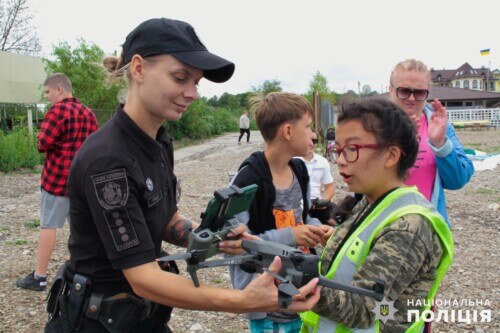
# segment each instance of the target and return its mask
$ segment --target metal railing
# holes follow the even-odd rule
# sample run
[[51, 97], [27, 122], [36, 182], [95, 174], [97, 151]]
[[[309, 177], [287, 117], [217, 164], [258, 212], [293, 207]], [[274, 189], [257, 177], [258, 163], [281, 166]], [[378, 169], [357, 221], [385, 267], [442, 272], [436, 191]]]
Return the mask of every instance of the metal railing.
[[480, 121], [483, 122], [488, 120], [491, 126], [496, 127], [500, 127], [500, 108], [493, 108], [489, 109], [463, 109], [447, 110], [447, 116], [449, 121], [453, 123], [468, 122]]

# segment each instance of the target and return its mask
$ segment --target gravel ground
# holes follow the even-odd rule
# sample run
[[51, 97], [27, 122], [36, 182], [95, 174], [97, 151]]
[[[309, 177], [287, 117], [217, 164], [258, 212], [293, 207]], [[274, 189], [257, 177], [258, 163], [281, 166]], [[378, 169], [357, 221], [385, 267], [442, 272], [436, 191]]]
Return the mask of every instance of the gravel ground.
[[[499, 243], [500, 167], [496, 169], [476, 172], [471, 181], [461, 191], [447, 191], [448, 206], [455, 242], [455, 256], [453, 264], [440, 289], [437, 299], [451, 301], [451, 306], [441, 306], [440, 309], [469, 310], [491, 310], [493, 320], [488, 323], [438, 323], [433, 325], [433, 332], [500, 332], [499, 297], [500, 286], [498, 249]], [[42, 332], [46, 317], [45, 308], [46, 293], [28, 291], [19, 289], [14, 285], [17, 278], [34, 269], [38, 232], [34, 222], [39, 219], [39, 194], [38, 185], [40, 174], [39, 168], [36, 172], [18, 172], [6, 174], [0, 173], [0, 279], [0, 332]], [[195, 155], [190, 154], [197, 148], [182, 149], [176, 152], [176, 173], [182, 181], [182, 195], [179, 211], [196, 222], [215, 190], [225, 187], [228, 181], [228, 172], [235, 171], [244, 158], [254, 151], [263, 149], [262, 140], [257, 132], [252, 132], [252, 144], [236, 145], [237, 134], [229, 134], [207, 142]], [[247, 321], [238, 315], [175, 309], [170, 326], [177, 332], [248, 332]], [[500, 152], [500, 131], [462, 131], [456, 132], [465, 147]], [[59, 265], [69, 257], [66, 244], [70, 231], [67, 226], [58, 233], [58, 241], [49, 268], [49, 285]], [[230, 287], [227, 268], [205, 269], [199, 273], [200, 281], [214, 285]], [[342, 199], [346, 192], [333, 164], [332, 173], [337, 184], [336, 200]], [[466, 306], [453, 304], [462, 300], [481, 301], [483, 305]], [[166, 245], [166, 249], [174, 253], [182, 250]], [[181, 270], [185, 273], [185, 265], [180, 262]]]

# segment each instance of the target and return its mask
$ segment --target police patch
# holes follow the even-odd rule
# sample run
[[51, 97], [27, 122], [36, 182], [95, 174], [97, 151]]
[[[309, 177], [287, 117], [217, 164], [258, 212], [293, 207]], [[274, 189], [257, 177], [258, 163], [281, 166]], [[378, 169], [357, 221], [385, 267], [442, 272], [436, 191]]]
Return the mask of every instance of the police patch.
[[108, 210], [123, 206], [125, 205], [128, 199], [129, 191], [127, 178], [125, 169], [119, 169], [91, 176], [91, 178], [94, 185], [96, 195], [101, 206]]
[[109, 229], [111, 234], [117, 251], [120, 252], [125, 250], [136, 246], [140, 244], [139, 240], [130, 218], [127, 211], [125, 207], [121, 207], [116, 209], [103, 212]]

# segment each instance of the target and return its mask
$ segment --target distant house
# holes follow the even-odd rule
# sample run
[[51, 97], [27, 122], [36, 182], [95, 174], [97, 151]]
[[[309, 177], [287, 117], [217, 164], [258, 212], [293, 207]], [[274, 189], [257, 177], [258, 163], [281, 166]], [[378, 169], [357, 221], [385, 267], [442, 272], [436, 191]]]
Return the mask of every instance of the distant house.
[[484, 67], [480, 68], [474, 68], [466, 62], [457, 69], [447, 69], [439, 70], [431, 69], [431, 84], [436, 86], [447, 87], [452, 87], [456, 88], [483, 91], [500, 92], [500, 72], [498, 69], [492, 70]]

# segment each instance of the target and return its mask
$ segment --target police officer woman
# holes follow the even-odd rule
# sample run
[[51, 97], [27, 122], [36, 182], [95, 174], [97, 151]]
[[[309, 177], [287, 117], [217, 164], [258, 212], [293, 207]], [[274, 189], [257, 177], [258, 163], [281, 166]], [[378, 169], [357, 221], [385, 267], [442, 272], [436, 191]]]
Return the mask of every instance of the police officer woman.
[[[61, 294], [58, 302], [49, 302], [49, 311], [55, 314], [45, 328], [49, 332], [73, 331], [86, 332], [170, 332], [167, 324], [172, 306], [190, 309], [234, 312], [273, 311], [278, 309], [278, 292], [272, 276], [264, 273], [244, 290], [240, 291], [204, 286], [196, 288], [190, 280], [161, 269], [155, 260], [160, 254], [162, 241], [186, 247], [190, 231], [197, 225], [178, 214], [176, 200], [176, 179], [173, 169], [173, 154], [172, 141], [162, 123], [180, 119], [192, 101], [199, 98], [196, 87], [202, 77], [214, 82], [226, 82], [234, 73], [234, 64], [209, 52], [200, 41], [192, 27], [184, 22], [161, 18], [144, 21], [127, 36], [120, 57], [106, 57], [104, 66], [116, 77], [126, 76], [129, 85], [126, 103], [118, 106], [115, 116], [85, 142], [72, 163], [68, 185], [68, 195], [70, 200], [71, 234], [69, 241], [70, 258], [64, 276], [68, 281], [66, 289], [57, 292], [59, 281], [55, 283], [51, 294]], [[319, 291], [314, 282], [304, 287], [289, 310], [298, 311], [310, 308], [319, 298]], [[279, 272], [280, 262], [278, 258], [271, 267], [274, 272]]]

